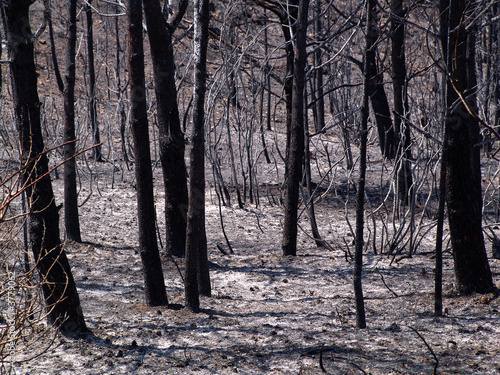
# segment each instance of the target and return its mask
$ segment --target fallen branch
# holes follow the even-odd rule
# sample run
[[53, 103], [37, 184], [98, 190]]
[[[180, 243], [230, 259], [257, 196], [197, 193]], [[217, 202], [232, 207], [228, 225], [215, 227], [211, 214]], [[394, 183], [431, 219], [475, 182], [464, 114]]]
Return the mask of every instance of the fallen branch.
[[398, 297], [398, 294], [391, 289], [387, 284], [384, 279], [383, 275], [380, 272], [378, 268], [376, 268], [376, 270], [380, 276], [382, 281], [384, 285], [388, 290], [394, 297]]
[[427, 348], [434, 358], [435, 362], [436, 362], [434, 366], [433, 375], [437, 375], [437, 369], [439, 365], [439, 362], [438, 358], [433, 350], [422, 335], [418, 332], [418, 330], [410, 326], [408, 327], [415, 332], [423, 342], [425, 344]]

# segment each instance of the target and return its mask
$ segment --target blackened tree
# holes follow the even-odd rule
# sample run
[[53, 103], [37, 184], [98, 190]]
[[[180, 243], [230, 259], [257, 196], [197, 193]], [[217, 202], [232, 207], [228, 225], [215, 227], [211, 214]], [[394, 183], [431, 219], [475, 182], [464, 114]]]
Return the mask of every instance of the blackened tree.
[[142, 0], [129, 0], [127, 12], [128, 18], [129, 76], [130, 80], [131, 114], [131, 125], [134, 144], [136, 182], [137, 186], [137, 203], [139, 234], [139, 246], [142, 263], [145, 286], [146, 301], [148, 305], [155, 306], [168, 304], [160, 257], [158, 248], [155, 223], [156, 215], [154, 204], [152, 172], [146, 100], [144, 66], [143, 38], [142, 27]]
[[165, 213], [166, 235], [165, 241], [167, 251], [176, 256], [184, 256], [186, 236], [186, 219], [188, 206], [187, 175], [184, 156], [185, 150], [185, 142], [180, 122], [177, 98], [177, 91], [175, 79], [175, 68], [172, 41], [172, 35], [185, 14], [188, 2], [187, 0], [182, 0], [175, 4], [177, 8], [170, 8], [168, 21], [163, 18], [159, 0], [144, 0], [144, 9], [153, 63], [159, 134], [159, 148], [162, 167], [165, 193]]
[[191, 138], [190, 162], [189, 195], [189, 202], [187, 226], [186, 253], [185, 287], [186, 307], [195, 312], [199, 310], [199, 294], [210, 296], [211, 292], [207, 253], [207, 244], [205, 226], [205, 201], [204, 138], [206, 79], [206, 66], [208, 42], [209, 10], [209, 0], [194, 0], [194, 72], [193, 124]]
[[29, 230], [30, 246], [33, 253], [36, 265], [41, 277], [41, 285], [48, 311], [48, 321], [63, 331], [82, 332], [87, 330], [77, 290], [68, 260], [60, 240], [58, 208], [56, 206], [48, 166], [48, 157], [45, 152], [40, 119], [40, 103], [37, 86], [37, 74], [34, 56], [33, 36], [29, 22], [29, 8], [33, 1], [22, 0], [13, 2], [1, 2], [0, 6], [5, 18], [10, 61], [10, 68], [15, 118], [19, 139], [23, 169], [23, 181], [29, 204]]
[[411, 157], [411, 136], [409, 124], [407, 124], [408, 108], [407, 85], [406, 57], [405, 48], [405, 21], [406, 11], [403, 6], [403, 0], [391, 0], [391, 50], [392, 72], [394, 99], [394, 129], [396, 144], [396, 151], [395, 174], [398, 198], [401, 203], [407, 204], [411, 197], [411, 192], [413, 184], [410, 161]]
[[64, 165], [64, 219], [66, 234], [67, 238], [77, 242], [81, 242], [81, 237], [79, 220], [75, 154], [76, 146], [75, 121], [75, 107], [74, 103], [75, 95], [75, 76], [76, 64], [75, 60], [76, 40], [76, 16], [77, 0], [71, 0], [67, 7], [67, 11], [68, 33], [67, 38], [65, 67], [64, 101], [64, 134], [63, 138], [64, 142], [64, 156], [67, 161]]
[[469, 38], [473, 37], [466, 29], [467, 12], [472, 11], [470, 2], [467, 9], [465, 0], [441, 0], [440, 5], [441, 38], [443, 55], [446, 62], [445, 71], [446, 88], [445, 103], [445, 114], [446, 154], [443, 158], [446, 168], [446, 197], [451, 243], [453, 251], [455, 273], [458, 289], [464, 293], [478, 292], [483, 293], [491, 291], [494, 286], [485, 248], [482, 226], [482, 204], [480, 159], [479, 148], [474, 146], [479, 141], [479, 131], [478, 116], [476, 110], [475, 95], [471, 95], [476, 88], [475, 60], [467, 50]]
[[294, 57], [293, 80], [292, 103], [292, 118], [289, 138], [290, 142], [288, 160], [288, 167], [286, 173], [285, 213], [283, 229], [282, 250], [284, 255], [296, 255], [297, 235], [297, 219], [300, 183], [302, 179], [302, 165], [304, 153], [304, 87], [306, 60], [306, 43], [309, 3], [309, 0], [300, 0], [298, 8], [298, 16], [295, 29], [294, 42]]
[[102, 160], [101, 145], [99, 128], [97, 119], [96, 96], [96, 83], [94, 51], [93, 23], [92, 10], [91, 4], [92, 0], [87, 0], [85, 4], [86, 21], [87, 31], [87, 53], [89, 73], [89, 92], [90, 96], [89, 105], [89, 113], [94, 146], [93, 151], [95, 161], [101, 162]]

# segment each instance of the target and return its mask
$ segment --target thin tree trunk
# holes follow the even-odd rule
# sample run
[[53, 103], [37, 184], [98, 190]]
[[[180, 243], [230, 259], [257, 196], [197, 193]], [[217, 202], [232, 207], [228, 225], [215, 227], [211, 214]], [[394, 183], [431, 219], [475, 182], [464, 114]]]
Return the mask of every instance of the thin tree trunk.
[[94, 54], [93, 31], [92, 9], [90, 5], [92, 0], [87, 0], [85, 7], [87, 28], [87, 51], [89, 70], [90, 101], [89, 105], [89, 109], [93, 139], [94, 149], [93, 147], [94, 159], [99, 162], [102, 162], [101, 145], [99, 130], [97, 119], [96, 98], [96, 82], [95, 71]]
[[164, 305], [168, 304], [164, 280], [157, 242], [155, 223], [156, 222], [153, 191], [153, 186], [147, 113], [144, 70], [144, 60], [142, 26], [142, 0], [128, 0], [128, 25], [129, 71], [131, 94], [131, 125], [134, 144], [136, 185], [137, 189], [137, 202], [139, 233], [139, 247], [143, 268], [146, 303], [151, 306]]
[[76, 0], [71, 0], [68, 5], [67, 10], [68, 31], [66, 51], [66, 63], [64, 99], [64, 113], [65, 117], [63, 139], [65, 144], [63, 148], [64, 152], [64, 157], [67, 161], [64, 165], [64, 217], [66, 236], [69, 240], [81, 242], [81, 238], [78, 208], [78, 199], [76, 179], [76, 166], [75, 153], [76, 147], [74, 94], [75, 82], [75, 74], [76, 64], [75, 60], [76, 40]]
[[199, 311], [199, 294], [210, 296], [211, 291], [208, 264], [205, 224], [205, 201], [204, 136], [206, 80], [206, 67], [208, 40], [209, 6], [209, 0], [195, 0], [194, 7], [194, 90], [193, 123], [191, 139], [190, 162], [191, 172], [189, 180], [189, 203], [187, 224], [185, 289], [186, 307], [192, 311]]
[[[317, 94], [315, 94], [317, 98], [315, 103], [316, 117], [315, 127], [317, 132], [321, 131], [325, 125], [325, 105], [324, 98], [323, 79], [324, 71], [322, 66], [322, 50], [318, 48], [316, 51], [314, 56], [317, 69], [315, 69], [315, 83]], [[321, 1], [316, 1], [316, 20], [315, 25], [316, 31], [316, 35], [320, 36], [322, 31], [321, 14]]]
[[[361, 117], [360, 137], [359, 176], [356, 198], [356, 227], [353, 281], [356, 309], [356, 327], [361, 329], [366, 328], [366, 321], [362, 281], [363, 254], [364, 244], [364, 204], [367, 152], [367, 141], [369, 108], [368, 103], [370, 80], [377, 79], [370, 74], [366, 63], [364, 69], [363, 102]], [[373, 48], [373, 30], [376, 26], [374, 20], [374, 8], [372, 2], [374, 0], [368, 0], [366, 6], [366, 23], [365, 46], [365, 61], [369, 58], [366, 56], [372, 52], [369, 50]]]
[[[446, 163], [444, 158], [447, 153], [445, 149], [446, 143], [444, 141], [442, 152], [440, 169], [440, 173], [438, 205], [437, 219], [436, 238], [436, 246], [435, 253], [436, 251], [435, 266], [435, 282], [434, 305], [434, 316], [441, 316], [443, 307], [442, 290], [442, 270], [443, 272], [442, 253], [443, 232], [444, 222], [445, 204], [446, 196]], [[447, 137], [446, 129], [445, 129], [443, 138], [446, 139]]]
[[184, 135], [181, 128], [177, 99], [177, 91], [175, 81], [175, 69], [172, 45], [172, 33], [185, 12], [188, 0], [180, 2], [179, 11], [170, 23], [166, 22], [162, 14], [159, 0], [143, 0], [153, 64], [159, 133], [160, 153], [163, 175], [165, 194], [166, 248], [170, 253], [176, 256], [183, 256], [185, 251], [186, 231], [186, 220], [188, 205], [187, 174], [184, 156], [185, 150], [185, 144]]
[[26, 191], [30, 211], [29, 220], [29, 232], [30, 244], [37, 268], [41, 276], [41, 285], [48, 311], [48, 322], [64, 331], [83, 332], [87, 330], [78, 294], [69, 263], [60, 241], [59, 216], [55, 201], [48, 169], [48, 157], [45, 153], [40, 118], [40, 102], [37, 90], [37, 75], [34, 57], [33, 40], [25, 37], [32, 35], [29, 23], [29, 1], [18, 1], [8, 5], [0, 4], [1, 10], [5, 15], [7, 35], [9, 42], [10, 68], [15, 116], [21, 150], [22, 165], [26, 166], [23, 173], [23, 186], [27, 186]]
[[282, 246], [283, 255], [296, 255], [297, 239], [297, 228], [299, 193], [300, 184], [302, 177], [302, 165], [304, 153], [304, 84], [306, 60], [306, 38], [308, 14], [309, 0], [300, 0], [295, 31], [295, 43], [293, 76], [292, 107], [288, 163], [286, 175], [285, 217], [284, 218]]

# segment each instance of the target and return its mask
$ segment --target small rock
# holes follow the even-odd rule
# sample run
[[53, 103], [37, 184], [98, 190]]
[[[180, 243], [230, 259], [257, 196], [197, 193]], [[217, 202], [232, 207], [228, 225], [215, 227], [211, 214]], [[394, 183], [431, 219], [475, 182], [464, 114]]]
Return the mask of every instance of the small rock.
[[483, 304], [489, 304], [490, 300], [491, 302], [490, 296], [486, 295], [485, 295], [481, 297], [480, 302]]

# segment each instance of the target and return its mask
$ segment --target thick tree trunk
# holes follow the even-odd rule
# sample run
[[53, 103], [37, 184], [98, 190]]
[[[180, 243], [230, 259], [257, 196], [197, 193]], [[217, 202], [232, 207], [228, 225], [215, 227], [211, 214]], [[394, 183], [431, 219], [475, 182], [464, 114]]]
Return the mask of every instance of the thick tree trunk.
[[37, 90], [37, 74], [34, 59], [34, 51], [29, 22], [29, 1], [19, 1], [8, 5], [2, 5], [6, 18], [11, 63], [10, 68], [15, 115], [21, 150], [22, 165], [26, 167], [23, 174], [23, 186], [27, 186], [26, 193], [29, 204], [29, 230], [30, 244], [37, 268], [41, 276], [41, 284], [48, 311], [48, 321], [64, 331], [87, 331], [77, 291], [69, 263], [60, 241], [59, 216], [55, 201], [48, 169], [48, 158], [44, 151], [44, 146], [40, 120], [40, 103]]
[[64, 217], [66, 236], [69, 240], [81, 242], [78, 207], [78, 199], [76, 179], [76, 164], [75, 155], [76, 145], [75, 122], [74, 95], [76, 62], [75, 61], [76, 37], [76, 0], [71, 0], [67, 8], [68, 12], [67, 16], [68, 30], [66, 52], [66, 65], [64, 95], [64, 113], [65, 117], [63, 139], [65, 144], [63, 148], [64, 152], [64, 157], [67, 161], [64, 165]]
[[468, 35], [463, 20], [467, 19], [464, 0], [441, 0], [441, 27], [443, 50], [447, 65], [446, 88], [446, 111], [445, 122], [447, 138], [445, 140], [447, 153], [444, 158], [446, 165], [446, 200], [448, 211], [450, 234], [455, 266], [455, 273], [458, 289], [464, 293], [479, 292], [483, 293], [491, 291], [494, 285], [486, 253], [482, 228], [482, 201], [479, 150], [473, 146], [479, 138], [479, 129], [475, 113], [474, 95], [468, 98], [471, 90], [475, 90], [475, 72], [469, 67], [473, 62], [473, 58], [467, 56]]
[[204, 166], [205, 142], [204, 138], [206, 79], [206, 67], [208, 40], [209, 0], [195, 0], [194, 7], [194, 90], [193, 123], [191, 139], [189, 191], [189, 201], [186, 242], [186, 262], [185, 285], [186, 307], [195, 312], [199, 310], [199, 294], [210, 296], [211, 290], [208, 265], [206, 232], [205, 227], [205, 173]]
[[391, 45], [391, 54], [393, 71], [392, 72], [394, 97], [394, 126], [396, 141], [396, 160], [395, 165], [396, 171], [395, 175], [398, 198], [402, 204], [408, 204], [410, 200], [413, 183], [410, 160], [411, 158], [411, 139], [410, 128], [404, 119], [408, 114], [407, 81], [405, 46], [405, 24], [404, 19], [406, 12], [403, 7], [403, 0], [391, 0]]
[[297, 218], [300, 183], [302, 179], [302, 165], [304, 153], [304, 84], [306, 60], [306, 38], [308, 14], [309, 0], [300, 0], [298, 14], [295, 31], [295, 41], [293, 79], [292, 114], [292, 119], [290, 133], [290, 146], [286, 176], [285, 215], [284, 219], [282, 245], [283, 255], [296, 255], [297, 235]]
[[148, 305], [155, 306], [168, 304], [164, 280], [157, 242], [155, 222], [156, 222], [153, 191], [153, 186], [148, 124], [146, 103], [142, 25], [142, 0], [128, 0], [128, 9], [129, 71], [131, 94], [131, 125], [134, 144], [136, 185], [137, 189], [137, 202], [139, 233], [139, 246], [143, 269], [146, 301]]
[[[172, 45], [172, 33], [176, 25], [168, 24], [163, 17], [158, 0], [144, 0], [144, 8], [153, 63], [159, 134], [160, 158], [162, 166], [165, 194], [166, 247], [167, 251], [176, 256], [183, 256], [185, 251], [186, 231], [186, 220], [188, 204], [187, 181], [187, 174], [184, 156], [185, 150], [185, 144], [180, 122], [177, 100], [177, 91], [175, 81], [175, 69]], [[181, 6], [182, 14], [178, 13], [181, 18], [186, 8]]]

